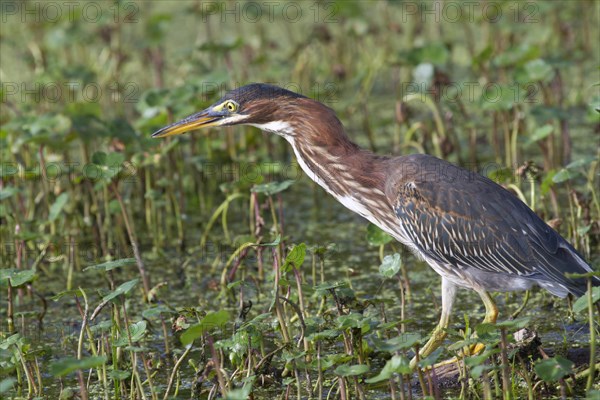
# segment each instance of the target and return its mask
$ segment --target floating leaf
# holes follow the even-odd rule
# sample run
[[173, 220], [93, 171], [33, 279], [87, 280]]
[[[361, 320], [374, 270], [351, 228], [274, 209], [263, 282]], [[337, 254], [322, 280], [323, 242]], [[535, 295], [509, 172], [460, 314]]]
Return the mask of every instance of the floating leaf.
[[50, 374], [57, 377], [64, 376], [74, 371], [78, 370], [94, 368], [99, 366], [105, 364], [107, 360], [107, 356], [92, 356], [81, 359], [71, 358], [71, 357], [58, 360], [49, 364], [49, 370]]
[[400, 270], [401, 264], [402, 263], [400, 255], [401, 254], [395, 253], [393, 255], [389, 255], [385, 256], [379, 268], [379, 272], [383, 277], [387, 278], [391, 278], [397, 274]]

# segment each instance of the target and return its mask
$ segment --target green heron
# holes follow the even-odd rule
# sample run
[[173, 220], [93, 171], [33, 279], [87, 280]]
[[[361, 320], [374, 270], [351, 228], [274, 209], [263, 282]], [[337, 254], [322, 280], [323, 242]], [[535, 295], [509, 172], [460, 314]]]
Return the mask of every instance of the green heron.
[[[442, 276], [442, 307], [440, 320], [427, 343], [420, 350], [420, 356], [425, 357], [441, 345], [445, 337], [458, 287], [470, 288], [479, 294], [486, 308], [485, 322], [494, 323], [499, 312], [488, 291], [527, 290], [535, 284], [562, 298], [570, 293], [579, 297], [586, 292], [587, 280], [568, 278], [565, 273], [587, 273], [593, 271], [581, 255], [563, 238], [514, 195], [488, 178], [429, 155], [419, 154], [393, 157], [377, 155], [361, 148], [349, 139], [333, 110], [317, 101], [279, 87], [265, 84], [251, 84], [231, 91], [212, 106], [155, 132], [151, 137], [164, 137], [183, 133], [198, 128], [217, 126], [250, 125], [283, 137], [289, 142], [303, 171], [346, 207], [362, 216], [407, 246]], [[594, 277], [594, 286], [600, 285], [600, 278]]]

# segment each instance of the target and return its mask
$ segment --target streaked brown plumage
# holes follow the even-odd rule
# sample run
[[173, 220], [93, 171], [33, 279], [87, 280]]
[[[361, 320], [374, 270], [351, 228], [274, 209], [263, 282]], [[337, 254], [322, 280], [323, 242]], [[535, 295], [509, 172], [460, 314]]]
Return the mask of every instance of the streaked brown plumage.
[[[318, 102], [275, 86], [260, 84], [251, 84], [229, 92], [213, 106], [156, 132], [153, 138], [182, 133], [199, 127], [247, 124], [281, 135], [290, 143], [303, 170], [316, 182], [348, 208], [364, 217], [406, 245], [442, 276], [442, 317], [431, 338], [421, 351], [422, 356], [428, 355], [443, 342], [457, 286], [473, 289], [480, 295], [486, 307], [486, 321], [495, 322], [497, 314], [495, 304], [487, 291], [510, 291], [527, 289], [536, 284], [561, 297], [571, 293], [578, 296], [585, 292], [586, 280], [566, 278], [565, 273], [585, 273], [593, 271], [577, 251], [521, 201], [498, 184], [474, 172], [466, 170], [434, 157], [422, 154], [394, 157], [379, 156], [360, 148], [347, 137], [341, 123], [331, 109]], [[600, 279], [594, 277], [594, 285], [600, 285]]]

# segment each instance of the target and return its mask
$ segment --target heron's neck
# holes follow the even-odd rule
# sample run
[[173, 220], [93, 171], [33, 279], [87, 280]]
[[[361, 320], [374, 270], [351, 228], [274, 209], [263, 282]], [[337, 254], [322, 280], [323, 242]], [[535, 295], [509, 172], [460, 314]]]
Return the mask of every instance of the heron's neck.
[[285, 122], [276, 121], [266, 124], [255, 125], [264, 130], [276, 133], [284, 138], [291, 144], [299, 164], [308, 177], [317, 183], [346, 207], [377, 224], [379, 217], [375, 215], [377, 209], [381, 209], [381, 202], [385, 202], [385, 163], [386, 157], [379, 156], [369, 151], [362, 149], [348, 138], [340, 124], [320, 124], [327, 127], [325, 132], [317, 132], [310, 126], [292, 126]]

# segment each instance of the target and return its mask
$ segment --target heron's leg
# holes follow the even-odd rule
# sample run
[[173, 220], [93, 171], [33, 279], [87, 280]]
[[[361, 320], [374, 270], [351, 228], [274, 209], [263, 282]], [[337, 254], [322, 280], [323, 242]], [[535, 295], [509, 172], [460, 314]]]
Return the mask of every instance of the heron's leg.
[[491, 296], [487, 291], [478, 292], [484, 304], [486, 309], [486, 313], [485, 317], [483, 321], [485, 323], [495, 323], [497, 319], [498, 313], [498, 309], [493, 298]]
[[527, 304], [530, 297], [530, 290], [526, 290], [523, 302], [521, 306], [511, 315], [512, 319], [515, 319], [525, 308]]
[[[440, 346], [447, 335], [447, 329], [449, 325], [451, 312], [452, 310], [456, 295], [457, 286], [446, 279], [442, 277], [442, 307], [440, 320], [438, 324], [434, 329], [427, 343], [419, 350], [419, 357], [424, 358], [428, 356]], [[411, 361], [410, 365], [413, 369], [417, 363], [417, 358], [416, 356]]]
[[[498, 309], [493, 298], [491, 296], [487, 291], [482, 290], [478, 292], [484, 304], [486, 309], [486, 313], [484, 318], [483, 323], [490, 323], [494, 324], [496, 322], [498, 314]], [[485, 345], [481, 343], [477, 343], [469, 347], [469, 353], [472, 355], [481, 353], [485, 349]]]

